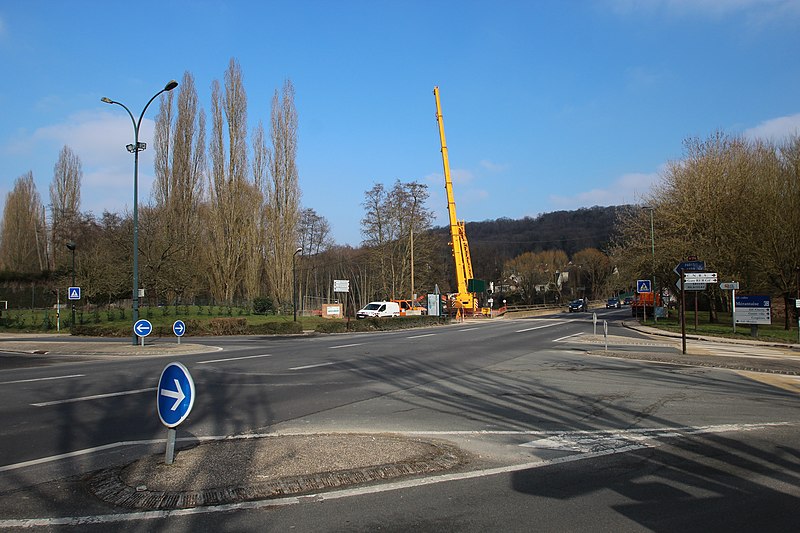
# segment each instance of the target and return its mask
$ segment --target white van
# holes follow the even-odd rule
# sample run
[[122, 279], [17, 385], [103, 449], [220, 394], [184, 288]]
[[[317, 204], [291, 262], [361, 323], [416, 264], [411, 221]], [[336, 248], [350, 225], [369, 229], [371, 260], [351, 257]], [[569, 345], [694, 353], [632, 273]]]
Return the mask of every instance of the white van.
[[356, 317], [357, 319], [361, 319], [371, 317], [393, 317], [400, 316], [400, 307], [397, 302], [383, 301], [376, 302], [371, 302], [357, 312]]

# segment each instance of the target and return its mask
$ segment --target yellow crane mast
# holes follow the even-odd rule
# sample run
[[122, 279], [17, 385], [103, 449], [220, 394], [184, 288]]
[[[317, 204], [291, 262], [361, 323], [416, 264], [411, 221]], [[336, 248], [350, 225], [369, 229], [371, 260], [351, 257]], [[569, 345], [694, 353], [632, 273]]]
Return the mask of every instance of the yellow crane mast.
[[452, 250], [455, 262], [455, 270], [457, 282], [457, 291], [454, 302], [454, 306], [470, 313], [474, 312], [476, 308], [474, 295], [468, 291], [468, 280], [473, 279], [473, 272], [468, 243], [465, 231], [465, 222], [457, 220], [447, 148], [438, 86], [435, 86], [434, 91], [436, 103], [436, 118], [438, 123], [441, 145], [441, 149], [445, 179], [445, 185], [447, 197]]

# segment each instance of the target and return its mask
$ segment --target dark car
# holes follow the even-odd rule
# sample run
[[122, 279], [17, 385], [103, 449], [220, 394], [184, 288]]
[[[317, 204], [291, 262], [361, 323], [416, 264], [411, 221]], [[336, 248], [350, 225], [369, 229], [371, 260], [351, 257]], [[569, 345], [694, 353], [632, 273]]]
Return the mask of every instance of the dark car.
[[617, 298], [609, 298], [606, 303], [606, 308], [621, 308], [621, 304], [619, 299]]
[[632, 301], [632, 298], [630, 297], [625, 297], [623, 303], [623, 305], [631, 305]]
[[568, 307], [569, 312], [576, 312], [587, 311], [588, 307], [586, 301], [583, 299], [577, 299], [569, 302]]

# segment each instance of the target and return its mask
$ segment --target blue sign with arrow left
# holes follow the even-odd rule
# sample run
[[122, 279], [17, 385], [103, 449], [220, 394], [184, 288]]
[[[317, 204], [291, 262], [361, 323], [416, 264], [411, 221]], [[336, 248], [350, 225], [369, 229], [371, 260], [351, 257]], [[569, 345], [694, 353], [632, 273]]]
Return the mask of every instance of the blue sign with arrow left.
[[134, 323], [133, 329], [135, 334], [140, 337], [145, 337], [149, 335], [152, 331], [152, 325], [147, 319], [141, 319]]
[[167, 428], [174, 428], [187, 418], [193, 406], [195, 395], [195, 390], [193, 380], [187, 368], [179, 362], [172, 362], [167, 365], [162, 372], [157, 389], [157, 407], [160, 420]]

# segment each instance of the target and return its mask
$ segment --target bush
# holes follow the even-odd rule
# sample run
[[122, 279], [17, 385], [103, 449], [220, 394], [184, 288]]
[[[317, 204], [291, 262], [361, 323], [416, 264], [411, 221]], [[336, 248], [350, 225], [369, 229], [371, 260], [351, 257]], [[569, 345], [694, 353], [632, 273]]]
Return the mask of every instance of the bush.
[[343, 333], [347, 331], [347, 322], [339, 320], [327, 320], [316, 325], [315, 331], [321, 333]]
[[239, 335], [246, 334], [247, 330], [247, 321], [243, 318], [218, 318], [209, 320], [208, 325], [208, 330], [211, 335]]
[[253, 301], [253, 310], [254, 314], [260, 315], [264, 315], [273, 310], [273, 304], [272, 300], [268, 297], [256, 297]]
[[247, 330], [247, 334], [261, 334], [265, 335], [284, 334], [301, 334], [303, 330], [301, 322], [287, 321], [285, 322], [268, 322], [249, 326]]

